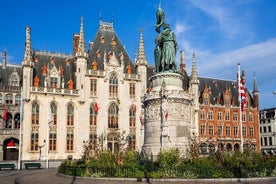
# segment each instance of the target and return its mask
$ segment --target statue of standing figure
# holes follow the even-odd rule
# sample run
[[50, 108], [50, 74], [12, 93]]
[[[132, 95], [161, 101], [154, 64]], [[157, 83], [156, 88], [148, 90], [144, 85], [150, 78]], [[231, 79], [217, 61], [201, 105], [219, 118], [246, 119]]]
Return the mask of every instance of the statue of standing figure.
[[[165, 23], [165, 14], [159, 5], [156, 15], [157, 22], [155, 26], [155, 29], [158, 33], [157, 38], [156, 36], [155, 42], [156, 46], [154, 55], [155, 57], [155, 61], [156, 73], [162, 72], [169, 71], [173, 72], [176, 71], [176, 56], [177, 44], [174, 32], [171, 30], [169, 24]], [[163, 30], [160, 29], [163, 28]]]

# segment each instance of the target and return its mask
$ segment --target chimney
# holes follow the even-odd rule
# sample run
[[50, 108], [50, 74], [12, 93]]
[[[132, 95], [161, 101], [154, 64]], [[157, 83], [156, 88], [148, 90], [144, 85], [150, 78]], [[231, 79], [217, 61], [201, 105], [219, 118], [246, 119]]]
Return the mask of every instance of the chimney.
[[8, 52], [4, 51], [2, 53], [2, 68], [4, 69], [5, 68], [7, 63], [6, 59], [7, 53]]
[[78, 50], [78, 46], [80, 35], [78, 34], [74, 34], [73, 37], [73, 53], [74, 57], [75, 55]]

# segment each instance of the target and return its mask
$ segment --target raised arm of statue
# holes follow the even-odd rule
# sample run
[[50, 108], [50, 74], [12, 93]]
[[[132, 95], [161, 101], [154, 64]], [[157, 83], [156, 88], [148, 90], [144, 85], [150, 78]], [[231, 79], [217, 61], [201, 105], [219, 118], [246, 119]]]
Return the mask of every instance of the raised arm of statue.
[[160, 33], [160, 29], [163, 25], [165, 22], [165, 14], [163, 10], [162, 10], [160, 6], [159, 6], [156, 13], [156, 19], [157, 21], [155, 25], [155, 30], [159, 33]]

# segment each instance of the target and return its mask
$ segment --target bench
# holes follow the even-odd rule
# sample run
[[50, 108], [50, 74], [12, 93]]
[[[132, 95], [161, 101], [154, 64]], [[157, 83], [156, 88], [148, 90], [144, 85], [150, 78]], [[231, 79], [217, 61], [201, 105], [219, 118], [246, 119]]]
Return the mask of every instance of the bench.
[[3, 168], [7, 168], [14, 169], [15, 168], [15, 164], [0, 164], [0, 170]]
[[36, 168], [40, 169], [41, 167], [41, 163], [24, 163], [26, 169], [32, 168]]

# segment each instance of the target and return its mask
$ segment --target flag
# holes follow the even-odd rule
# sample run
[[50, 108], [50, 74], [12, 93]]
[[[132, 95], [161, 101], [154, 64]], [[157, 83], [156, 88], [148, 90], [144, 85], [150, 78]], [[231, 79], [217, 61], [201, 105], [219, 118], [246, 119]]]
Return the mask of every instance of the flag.
[[167, 121], [168, 115], [168, 110], [166, 110], [165, 113], [165, 118]]
[[241, 110], [243, 110], [245, 106], [246, 102], [246, 96], [244, 88], [242, 81], [241, 79], [240, 82], [240, 93], [241, 103], [240, 101], [241, 105]]
[[3, 120], [6, 121], [7, 119], [7, 109], [5, 107], [3, 115]]
[[99, 108], [97, 103], [94, 103], [94, 106], [93, 104], [95, 112], [97, 113]]

